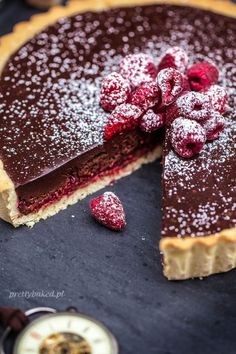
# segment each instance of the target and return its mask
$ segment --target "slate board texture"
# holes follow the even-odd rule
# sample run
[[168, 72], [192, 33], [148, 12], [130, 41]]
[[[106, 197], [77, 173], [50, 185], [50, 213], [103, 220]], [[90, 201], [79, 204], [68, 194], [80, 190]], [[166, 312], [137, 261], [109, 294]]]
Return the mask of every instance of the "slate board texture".
[[[160, 256], [157, 245], [160, 233], [161, 208], [160, 204], [161, 190], [161, 165], [158, 161], [141, 169], [130, 176], [117, 182], [105, 190], [111, 190], [118, 194], [123, 202], [127, 213], [128, 225], [126, 230], [120, 234], [110, 232], [96, 223], [91, 217], [88, 210], [88, 198], [53, 217], [39, 223], [31, 230], [23, 227], [16, 230], [6, 223], [0, 221], [0, 306], [12, 306], [27, 309], [37, 306], [50, 306], [62, 310], [71, 305], [76, 306], [80, 312], [96, 317], [110, 328], [118, 339], [121, 354], [232, 354], [236, 352], [236, 272], [232, 271], [226, 274], [213, 276], [207, 279], [181, 282], [168, 282], [162, 275]], [[20, 1], [7, 0], [5, 7], [0, 10], [0, 35], [9, 32], [14, 24], [29, 17], [37, 11], [27, 6]], [[16, 291], [64, 292], [61, 298], [49, 297], [23, 297], [9, 298], [10, 292]]]

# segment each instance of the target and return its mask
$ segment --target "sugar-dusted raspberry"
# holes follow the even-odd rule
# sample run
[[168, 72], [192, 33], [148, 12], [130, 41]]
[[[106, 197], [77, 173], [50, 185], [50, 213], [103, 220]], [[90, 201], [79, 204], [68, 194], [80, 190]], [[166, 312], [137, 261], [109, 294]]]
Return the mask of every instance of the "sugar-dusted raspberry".
[[216, 111], [212, 111], [211, 114], [210, 118], [203, 124], [204, 130], [205, 128], [207, 140], [213, 140], [217, 139], [225, 127], [225, 120], [223, 116], [218, 112]]
[[206, 135], [205, 130], [198, 122], [184, 118], [180, 117], [173, 121], [171, 128], [171, 144], [174, 149], [180, 156], [185, 158], [189, 158], [196, 154], [200, 152], [204, 145], [206, 140]]
[[212, 85], [206, 93], [209, 97], [213, 108], [215, 110], [222, 114], [223, 114], [226, 112], [227, 108], [227, 93], [224, 87], [217, 85]]
[[128, 102], [137, 106], [144, 110], [144, 111], [154, 106], [158, 103], [160, 99], [161, 93], [159, 88], [155, 82], [144, 82], [135, 89], [131, 94], [129, 98]]
[[192, 90], [191, 89], [187, 75], [183, 75], [183, 89], [181, 93], [182, 96], [183, 94], [188, 92]]
[[217, 68], [214, 64], [204, 61], [206, 62], [203, 62], [197, 63], [193, 65], [187, 70], [187, 74], [190, 84], [191, 89], [195, 91], [204, 91], [208, 90], [210, 86], [217, 83], [219, 77], [219, 73]]
[[188, 92], [177, 99], [175, 103], [178, 108], [178, 115], [180, 115], [186, 118], [187, 118], [198, 121], [202, 121], [206, 120], [209, 116], [212, 108], [209, 97], [205, 94], [197, 92]]
[[105, 139], [106, 141], [110, 140], [111, 137], [120, 133], [124, 131], [130, 130], [138, 126], [139, 122], [139, 119], [143, 112], [140, 108], [134, 105], [127, 103], [116, 107], [109, 117], [106, 125], [104, 135], [105, 133]]
[[112, 111], [115, 107], [123, 103], [127, 102], [128, 97], [131, 91], [131, 88], [128, 80], [124, 79], [119, 73], [113, 72], [110, 74], [103, 80], [101, 89], [100, 94], [100, 103], [104, 110], [108, 111]]
[[157, 130], [163, 126], [164, 126], [165, 122], [165, 114], [163, 113], [156, 113], [151, 109], [149, 109], [142, 117], [140, 121], [140, 129], [145, 132], [150, 133], [151, 133]]
[[185, 72], [188, 62], [188, 56], [186, 52], [180, 47], [175, 46], [177, 47], [172, 47], [168, 49], [162, 58], [160, 64], [159, 62], [158, 71], [159, 71], [166, 68], [173, 68], [183, 73]]
[[168, 105], [175, 101], [176, 99], [181, 93], [183, 89], [183, 78], [182, 74], [178, 71], [172, 68], [166, 68], [168, 69], [164, 69], [159, 72], [157, 78], [157, 82], [161, 90], [162, 94], [162, 101], [163, 105], [167, 106]]
[[122, 204], [120, 200], [114, 193], [110, 192], [105, 192], [105, 193], [95, 198], [90, 201], [90, 209], [92, 214], [96, 220], [105, 226], [113, 230], [120, 231], [126, 226], [126, 222], [124, 210]]
[[174, 102], [174, 103], [166, 107], [166, 125], [169, 126], [170, 126], [177, 117], [181, 116], [180, 110], [177, 104], [177, 101]]
[[130, 54], [126, 56], [121, 60], [120, 65], [120, 73], [125, 79], [129, 80], [132, 86], [135, 87], [139, 85], [144, 82], [150, 82], [155, 80], [157, 75], [157, 68], [155, 64], [154, 59], [150, 56], [146, 54], [142, 53], [136, 54]]

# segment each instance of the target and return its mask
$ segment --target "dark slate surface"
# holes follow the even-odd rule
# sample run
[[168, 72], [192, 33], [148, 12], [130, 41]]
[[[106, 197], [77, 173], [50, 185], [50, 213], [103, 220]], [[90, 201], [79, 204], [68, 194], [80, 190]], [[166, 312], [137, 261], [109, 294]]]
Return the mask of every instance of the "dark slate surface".
[[[15, 230], [8, 224], [0, 221], [0, 306], [13, 306], [27, 309], [36, 306], [45, 305], [55, 307], [61, 310], [70, 305], [76, 306], [81, 312], [94, 316], [106, 324], [118, 338], [121, 354], [201, 354], [231, 354], [235, 353], [236, 297], [236, 275], [235, 271], [222, 275], [213, 276], [204, 280], [191, 280], [183, 282], [168, 282], [162, 275], [160, 260], [157, 244], [160, 232], [160, 192], [161, 164], [157, 162], [143, 168], [131, 176], [121, 180], [108, 189], [115, 191], [123, 202], [127, 213], [128, 225], [126, 231], [120, 234], [110, 232], [93, 221], [88, 212], [88, 198], [80, 203], [37, 225], [32, 229], [22, 228]], [[25, 6], [19, 1], [7, 0], [7, 5], [0, 11], [0, 34], [9, 32], [15, 22], [28, 18], [35, 10]], [[64, 292], [64, 296], [57, 299], [50, 297], [23, 297], [9, 298], [10, 292], [35, 291], [47, 292], [55, 290]]]

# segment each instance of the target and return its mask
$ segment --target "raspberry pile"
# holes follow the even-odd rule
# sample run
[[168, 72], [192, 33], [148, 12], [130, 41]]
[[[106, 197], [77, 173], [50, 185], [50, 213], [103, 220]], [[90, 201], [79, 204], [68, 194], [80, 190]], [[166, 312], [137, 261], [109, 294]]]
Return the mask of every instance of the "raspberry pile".
[[189, 158], [200, 152], [206, 141], [217, 139], [226, 126], [223, 115], [226, 111], [227, 103], [227, 94], [225, 89], [217, 84], [219, 72], [215, 64], [207, 61], [196, 63], [188, 67], [189, 59], [187, 54], [181, 47], [173, 47], [168, 49], [160, 61], [156, 64], [153, 57], [144, 53], [130, 54], [122, 58], [119, 67], [119, 73], [113, 72], [103, 80], [100, 95], [100, 103], [104, 110], [110, 112], [104, 133], [106, 142], [116, 134], [120, 134], [126, 131], [138, 128], [147, 133], [152, 133], [165, 125], [170, 132], [170, 140], [173, 148], [181, 157]]

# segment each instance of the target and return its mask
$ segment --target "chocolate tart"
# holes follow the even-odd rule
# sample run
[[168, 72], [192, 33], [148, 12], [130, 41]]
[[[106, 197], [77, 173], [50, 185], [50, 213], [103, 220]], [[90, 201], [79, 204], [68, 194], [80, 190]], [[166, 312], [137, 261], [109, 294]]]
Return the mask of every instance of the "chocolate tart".
[[[17, 24], [13, 33], [2, 37], [0, 47], [0, 217], [16, 226], [23, 224], [31, 226], [40, 219], [44, 219], [115, 180], [130, 173], [142, 165], [161, 156], [163, 147], [163, 227], [160, 248], [163, 255], [164, 273], [168, 279], [182, 279], [205, 276], [234, 268], [236, 264], [235, 155], [235, 136], [236, 128], [233, 98], [235, 92], [233, 44], [235, 40], [235, 19], [200, 9], [142, 1], [117, 1], [107, 2], [72, 1], [65, 7], [56, 7], [47, 13], [35, 16], [28, 22]], [[109, 71], [116, 70], [120, 58], [129, 53], [144, 51], [153, 55], [157, 60], [168, 46], [181, 45], [189, 52], [191, 62], [205, 58], [214, 59], [220, 68], [223, 83], [229, 91], [229, 110], [226, 116], [227, 128], [219, 140], [208, 144], [200, 155], [188, 160], [183, 160], [174, 153], [169, 143], [168, 132], [159, 131], [153, 134], [145, 134], [137, 129], [116, 136], [108, 142], [104, 142], [103, 133], [108, 115], [99, 107], [99, 92], [102, 79]], [[232, 16], [235, 12], [235, 6], [226, 2], [202, 1], [192, 1], [188, 4]], [[180, 5], [179, 1], [169, 2]], [[210, 37], [206, 37], [205, 33], [211, 33]]]

